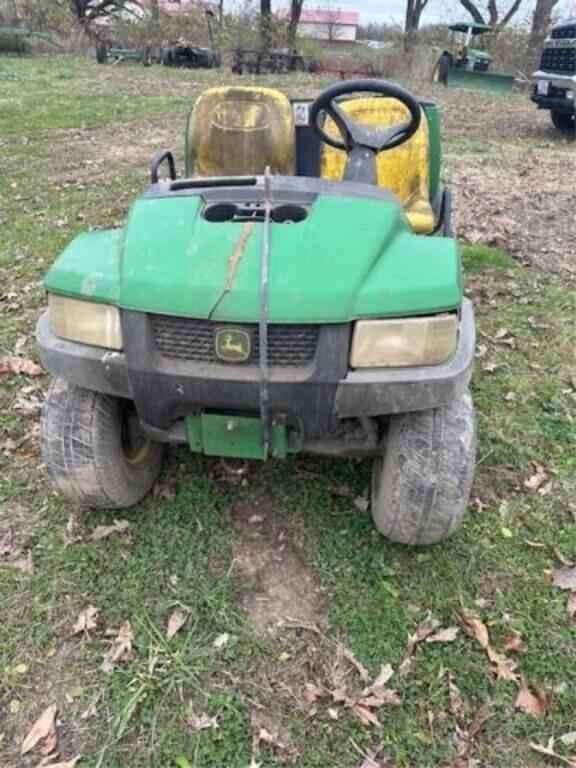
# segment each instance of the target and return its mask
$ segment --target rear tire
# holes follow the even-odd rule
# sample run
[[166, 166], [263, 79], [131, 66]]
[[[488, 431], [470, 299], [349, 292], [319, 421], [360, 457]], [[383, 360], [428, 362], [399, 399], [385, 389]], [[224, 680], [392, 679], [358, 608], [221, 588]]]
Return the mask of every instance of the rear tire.
[[570, 114], [553, 111], [550, 112], [552, 122], [555, 128], [561, 132], [573, 138], [575, 135], [576, 116]]
[[470, 394], [466, 392], [462, 397], [445, 407], [419, 412], [400, 414], [391, 418], [384, 456], [375, 460], [373, 468], [371, 509], [375, 525], [382, 534], [393, 541], [413, 545], [427, 545], [442, 541], [452, 535], [461, 523], [467, 505], [475, 466], [475, 429], [474, 408]]
[[105, 64], [108, 59], [108, 52], [106, 44], [100, 41], [96, 46], [96, 59], [99, 64]]
[[109, 509], [129, 507], [137, 503], [149, 492], [160, 470], [164, 447], [146, 438], [140, 429], [134, 405], [129, 401], [78, 387], [58, 377], [52, 383], [44, 406], [41, 427], [41, 445], [43, 461], [54, 484], [65, 497], [86, 506]]
[[434, 68], [432, 76], [432, 81], [436, 83], [447, 84], [448, 74], [451, 64], [450, 56], [446, 53], [443, 53], [438, 60]]

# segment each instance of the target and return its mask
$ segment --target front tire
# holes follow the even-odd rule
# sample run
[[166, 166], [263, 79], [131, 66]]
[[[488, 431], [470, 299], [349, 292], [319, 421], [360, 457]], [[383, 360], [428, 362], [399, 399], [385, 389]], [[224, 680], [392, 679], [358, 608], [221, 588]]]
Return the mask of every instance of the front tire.
[[160, 470], [163, 453], [163, 446], [146, 438], [141, 431], [133, 402], [78, 387], [63, 379], [57, 378], [52, 383], [44, 406], [41, 427], [41, 445], [43, 461], [54, 484], [65, 497], [84, 506], [108, 509], [129, 507], [137, 503], [149, 492]]
[[468, 502], [475, 464], [475, 427], [474, 408], [470, 394], [466, 392], [462, 397], [445, 407], [425, 411], [401, 414], [391, 418], [385, 452], [382, 458], [376, 459], [373, 467], [371, 508], [375, 525], [382, 534], [393, 541], [413, 545], [427, 545], [442, 541], [452, 535], [461, 523]]
[[576, 116], [566, 113], [559, 112], [552, 110], [550, 114], [552, 122], [555, 128], [561, 132], [573, 138], [575, 137]]

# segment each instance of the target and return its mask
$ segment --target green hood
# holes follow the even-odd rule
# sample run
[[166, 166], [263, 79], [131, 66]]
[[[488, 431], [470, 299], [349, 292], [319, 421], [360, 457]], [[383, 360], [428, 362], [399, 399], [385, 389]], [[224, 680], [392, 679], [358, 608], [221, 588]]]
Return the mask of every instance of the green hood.
[[[271, 223], [269, 314], [270, 322], [343, 322], [360, 317], [376, 317], [434, 313], [459, 307], [462, 294], [459, 256], [454, 240], [414, 235], [395, 201], [328, 196], [318, 196], [304, 221], [292, 224]], [[114, 302], [127, 309], [223, 321], [255, 322], [259, 314], [259, 287], [263, 223], [208, 222], [200, 214], [202, 202], [198, 196], [142, 197], [132, 207], [123, 237], [109, 233], [92, 233], [76, 239], [55, 264], [45, 280], [48, 290], [75, 295], [89, 295], [93, 300]]]

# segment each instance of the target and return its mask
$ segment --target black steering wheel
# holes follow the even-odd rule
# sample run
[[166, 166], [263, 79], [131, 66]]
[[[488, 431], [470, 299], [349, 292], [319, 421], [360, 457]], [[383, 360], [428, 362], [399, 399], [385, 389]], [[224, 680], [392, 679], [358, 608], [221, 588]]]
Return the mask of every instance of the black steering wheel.
[[[355, 147], [361, 147], [376, 153], [391, 149], [404, 143], [418, 131], [421, 120], [421, 108], [417, 100], [404, 88], [384, 80], [360, 79], [338, 83], [324, 90], [310, 106], [310, 123], [324, 142], [335, 148], [350, 152]], [[347, 95], [358, 94], [363, 92], [375, 94], [397, 100], [409, 110], [410, 120], [381, 128], [355, 122], [341, 107], [335, 99]], [[336, 125], [342, 138], [334, 137], [325, 132], [322, 122], [325, 115], [329, 115]]]

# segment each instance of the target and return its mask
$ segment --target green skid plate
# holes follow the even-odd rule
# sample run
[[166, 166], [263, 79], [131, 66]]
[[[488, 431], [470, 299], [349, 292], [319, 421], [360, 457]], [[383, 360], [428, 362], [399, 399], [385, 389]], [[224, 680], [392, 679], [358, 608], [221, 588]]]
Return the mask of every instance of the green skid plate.
[[[264, 459], [261, 422], [258, 418], [230, 415], [208, 414], [186, 418], [186, 429], [189, 446], [192, 451], [202, 453], [209, 456], [216, 456], [247, 459]], [[285, 425], [273, 422], [271, 426], [271, 444], [270, 455], [275, 458], [284, 458], [287, 454], [287, 433]]]

